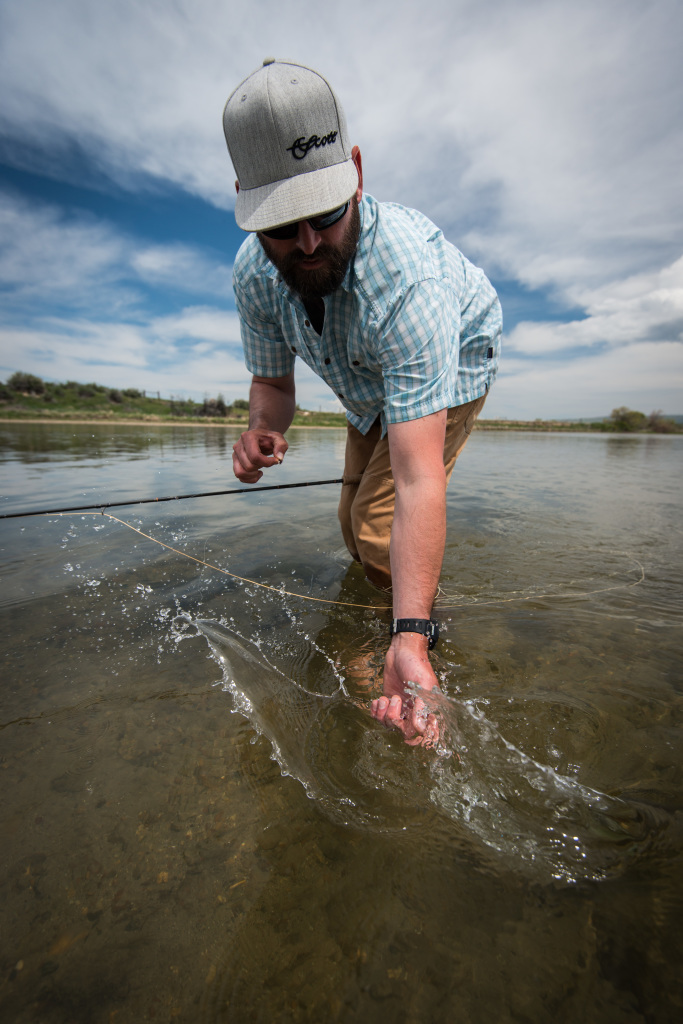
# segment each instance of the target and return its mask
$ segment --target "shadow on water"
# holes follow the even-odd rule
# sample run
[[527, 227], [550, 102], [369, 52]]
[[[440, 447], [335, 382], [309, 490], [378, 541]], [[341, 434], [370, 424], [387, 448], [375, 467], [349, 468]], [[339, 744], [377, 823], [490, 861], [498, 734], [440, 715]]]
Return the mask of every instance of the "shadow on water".
[[206, 639], [222, 671], [224, 688], [231, 693], [235, 710], [247, 717], [256, 731], [267, 738], [282, 774], [299, 780], [308, 794], [333, 821], [367, 831], [390, 833], [420, 827], [436, 807], [443, 839], [494, 854], [493, 870], [502, 866], [542, 882], [572, 883], [614, 877], [651, 848], [671, 822], [666, 810], [636, 803], [593, 790], [537, 761], [509, 742], [473, 703], [441, 694], [421, 694], [441, 720], [441, 738], [435, 751], [408, 751], [397, 733], [389, 733], [370, 721], [366, 708], [348, 694], [340, 677], [334, 693], [313, 693], [272, 664], [258, 647], [218, 621], [186, 618]]

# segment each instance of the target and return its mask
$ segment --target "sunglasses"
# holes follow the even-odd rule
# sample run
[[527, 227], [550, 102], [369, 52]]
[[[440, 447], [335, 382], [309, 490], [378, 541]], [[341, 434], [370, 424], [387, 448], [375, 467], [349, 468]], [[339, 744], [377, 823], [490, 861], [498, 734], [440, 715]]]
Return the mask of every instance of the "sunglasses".
[[[305, 219], [314, 231], [318, 232], [326, 230], [342, 219], [350, 206], [350, 200], [341, 206], [327, 213], [314, 217]], [[272, 240], [290, 240], [297, 237], [299, 229], [299, 221], [263, 231], [259, 233]]]

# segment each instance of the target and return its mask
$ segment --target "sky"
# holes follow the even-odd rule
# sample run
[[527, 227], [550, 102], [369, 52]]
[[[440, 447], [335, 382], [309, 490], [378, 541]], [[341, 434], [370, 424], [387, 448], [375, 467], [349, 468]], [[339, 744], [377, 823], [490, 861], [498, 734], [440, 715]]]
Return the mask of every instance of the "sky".
[[[76, 380], [200, 399], [220, 393], [229, 401], [249, 395], [231, 283], [231, 265], [244, 235], [234, 224], [234, 176], [222, 132], [222, 110], [229, 93], [268, 56], [286, 57], [314, 67], [329, 79], [345, 107], [352, 142], [361, 147], [366, 192], [422, 211], [492, 280], [502, 300], [505, 329], [500, 373], [488, 400], [484, 416], [521, 419], [602, 417], [618, 406], [683, 414], [683, 71], [683, 4], [678, 0], [353, 0], [341, 3], [276, 0], [0, 0], [0, 379], [20, 369], [54, 381]], [[330, 390], [297, 360], [297, 397], [304, 409], [338, 408]]]

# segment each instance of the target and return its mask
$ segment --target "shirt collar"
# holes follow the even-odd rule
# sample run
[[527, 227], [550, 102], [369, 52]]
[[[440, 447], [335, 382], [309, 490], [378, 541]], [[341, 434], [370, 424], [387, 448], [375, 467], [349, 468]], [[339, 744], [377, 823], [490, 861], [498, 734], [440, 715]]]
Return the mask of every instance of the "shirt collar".
[[377, 217], [377, 203], [371, 196], [364, 194], [359, 204], [360, 226], [358, 242], [354, 257], [350, 262], [344, 278], [340, 287], [349, 292], [353, 291], [358, 281], [362, 280], [364, 267], [367, 261], [373, 242]]
[[341, 283], [340, 288], [348, 292], [352, 292], [354, 279], [356, 272], [356, 263], [363, 259], [367, 241], [367, 230], [366, 223], [369, 219], [368, 214], [366, 197], [364, 195], [358, 205], [360, 220], [360, 227], [357, 247], [352, 260], [350, 260], [344, 278]]

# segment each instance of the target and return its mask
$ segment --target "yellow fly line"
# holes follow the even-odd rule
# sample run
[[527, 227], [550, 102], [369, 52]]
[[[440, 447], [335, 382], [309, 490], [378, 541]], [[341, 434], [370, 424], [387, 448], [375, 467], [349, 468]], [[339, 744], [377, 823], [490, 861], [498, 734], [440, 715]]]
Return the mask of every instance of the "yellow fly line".
[[[60, 516], [69, 515], [81, 515], [104, 516], [124, 526], [148, 540], [173, 553], [244, 583], [265, 589], [281, 596], [288, 596], [311, 602], [381, 611], [392, 611], [392, 605], [363, 604], [304, 595], [240, 576], [174, 547], [148, 534], [129, 523], [101, 509], [99, 512], [87, 511], [52, 513]], [[590, 591], [580, 592], [533, 594], [483, 601], [474, 600], [466, 602], [443, 604], [439, 602], [439, 594], [437, 594], [437, 606], [442, 610], [495, 606], [505, 603], [513, 603], [544, 599], [585, 597], [620, 589], [629, 589], [641, 584], [645, 578], [645, 570], [641, 563], [631, 555], [629, 556], [641, 572], [639, 578], [628, 583], [617, 584]], [[448, 602], [448, 597], [440, 591], [442, 597]]]
[[124, 526], [156, 544], [180, 556], [237, 580], [249, 584], [269, 590], [281, 596], [290, 596], [307, 601], [382, 611], [383, 610], [391, 610], [391, 605], [381, 605], [359, 604], [331, 599], [326, 599], [292, 592], [257, 581], [240, 576], [220, 567], [178, 549], [148, 534], [129, 523], [105, 511], [99, 512], [56, 513], [60, 515], [81, 515], [104, 516]]

